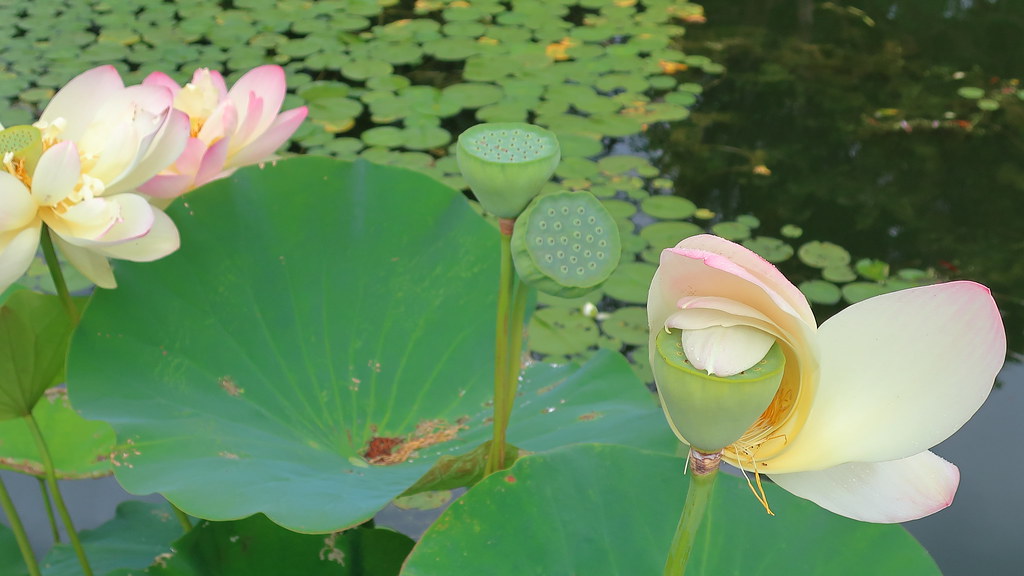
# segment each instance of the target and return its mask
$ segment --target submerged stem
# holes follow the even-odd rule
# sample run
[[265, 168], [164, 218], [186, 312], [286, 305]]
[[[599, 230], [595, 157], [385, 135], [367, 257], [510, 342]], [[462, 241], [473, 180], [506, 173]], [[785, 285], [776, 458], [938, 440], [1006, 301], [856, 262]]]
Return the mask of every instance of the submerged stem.
[[30, 576], [41, 576], [40, 570], [26, 532], [11, 498], [1, 477], [0, 478], [0, 505], [7, 517], [11, 528], [14, 533], [18, 546]]
[[41, 494], [51, 529], [51, 532], [54, 543], [60, 543], [61, 539], [53, 510], [52, 502], [46, 487], [45, 480], [37, 477], [38, 482]]
[[695, 538], [703, 520], [718, 471], [720, 462], [721, 452], [705, 453], [691, 447], [688, 458], [691, 478], [684, 507], [671, 544], [664, 571], [664, 576], [684, 576]]
[[501, 235], [501, 257], [496, 326], [495, 359], [493, 435], [485, 471], [485, 476], [503, 468], [505, 457], [505, 442], [510, 406], [506, 406], [509, 396], [507, 392], [509, 366], [512, 361], [509, 357], [509, 338], [511, 325], [510, 316], [510, 303], [515, 277], [514, 265], [511, 253], [511, 236], [514, 220], [500, 219]]
[[72, 326], [77, 326], [80, 316], [67, 287], [53, 243], [48, 226], [42, 225], [41, 242], [46, 263], [55, 287], [68, 315], [71, 320]]
[[32, 415], [28, 414], [24, 417], [30, 429], [43, 462], [47, 486], [55, 503], [85, 576], [92, 576], [92, 571], [81, 543], [58, 487], [55, 468], [51, 456], [39, 425]]

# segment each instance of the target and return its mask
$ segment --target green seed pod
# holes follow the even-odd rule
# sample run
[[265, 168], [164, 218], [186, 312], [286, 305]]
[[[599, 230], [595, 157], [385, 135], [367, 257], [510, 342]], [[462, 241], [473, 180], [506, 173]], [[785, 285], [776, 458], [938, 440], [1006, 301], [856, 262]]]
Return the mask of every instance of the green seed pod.
[[518, 274], [525, 282], [548, 294], [564, 297], [577, 297], [595, 289], [609, 277], [618, 265], [621, 249], [618, 226], [601, 202], [588, 192], [571, 192], [563, 191], [536, 197], [516, 221], [511, 241], [513, 257]]
[[656, 339], [656, 350], [651, 353], [651, 364], [666, 416], [675, 433], [692, 447], [704, 452], [716, 452], [736, 442], [757, 420], [770, 404], [781, 384], [785, 366], [785, 357], [777, 341], [763, 359], [743, 372], [727, 377], [711, 375], [691, 365], [684, 354], [679, 333], [662, 330]]
[[560, 150], [558, 141], [554, 134], [539, 127], [523, 123], [488, 123], [471, 127], [459, 136], [456, 157], [462, 175], [485, 210], [501, 218], [516, 218], [549, 180], [560, 160]]
[[10, 127], [0, 131], [0, 158], [4, 157], [9, 153], [13, 153], [13, 159], [23, 161], [25, 170], [28, 175], [33, 174], [37, 163], [43, 151], [41, 131], [33, 126], [24, 125]]

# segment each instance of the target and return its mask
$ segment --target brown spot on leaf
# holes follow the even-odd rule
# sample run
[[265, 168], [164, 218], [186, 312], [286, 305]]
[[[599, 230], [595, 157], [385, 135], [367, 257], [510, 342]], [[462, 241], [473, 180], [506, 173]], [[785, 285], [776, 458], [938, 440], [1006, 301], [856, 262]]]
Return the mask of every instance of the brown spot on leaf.
[[219, 384], [230, 396], [237, 397], [244, 393], [244, 388], [239, 387], [235, 382], [231, 376], [223, 376], [218, 381]]
[[579, 416], [577, 420], [584, 421], [591, 421], [603, 417], [603, 414], [599, 412], [589, 412]]
[[464, 423], [464, 418], [453, 424], [449, 424], [443, 420], [428, 420], [420, 422], [414, 432], [405, 438], [399, 437], [372, 437], [363, 455], [368, 463], [376, 465], [392, 465], [404, 462], [415, 455], [416, 451], [455, 439], [459, 430], [468, 428]]

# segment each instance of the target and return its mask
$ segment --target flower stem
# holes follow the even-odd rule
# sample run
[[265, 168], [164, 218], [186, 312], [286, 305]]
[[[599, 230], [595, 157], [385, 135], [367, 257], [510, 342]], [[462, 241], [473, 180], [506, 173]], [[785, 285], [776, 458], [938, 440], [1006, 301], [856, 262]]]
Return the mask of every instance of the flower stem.
[[511, 252], [511, 236], [514, 220], [508, 219], [500, 219], [501, 241], [501, 256], [496, 327], [495, 358], [493, 434], [488, 459], [485, 468], [485, 476], [503, 468], [505, 457], [505, 440], [511, 406], [506, 406], [510, 397], [507, 393], [509, 366], [514, 361], [509, 358], [509, 340], [511, 324], [510, 315], [510, 302], [515, 279], [515, 272]]
[[718, 471], [720, 462], [721, 452], [713, 453], [704, 453], [691, 447], [688, 458], [691, 477], [686, 499], [665, 565], [664, 576], [684, 576], [697, 532], [703, 520]]
[[51, 533], [54, 543], [59, 543], [61, 542], [59, 531], [54, 514], [53, 508], [49, 494], [46, 488], [45, 480], [37, 477], [38, 482], [41, 494], [51, 529]]
[[193, 528], [190, 517], [183, 511], [175, 505], [169, 501], [167, 502], [171, 507], [173, 512], [183, 529], [186, 534]]
[[77, 326], [80, 317], [77, 308], [72, 299], [62, 272], [53, 243], [48, 226], [42, 225], [41, 240], [45, 259], [55, 287], [61, 299], [73, 326]]
[[30, 576], [41, 576], [40, 570], [26, 532], [11, 498], [1, 477], [0, 478], [0, 505], [3, 509], [13, 532], [27, 569]]
[[58, 487], [55, 468], [41, 429], [32, 415], [28, 414], [24, 417], [30, 429], [43, 462], [47, 486], [55, 503], [83, 571], [85, 576], [92, 576], [92, 571], [81, 543]]
[[513, 274], [516, 278], [516, 285], [509, 329], [509, 359], [505, 387], [505, 408], [506, 412], [504, 416], [506, 423], [510, 422], [512, 409], [514, 405], [520, 375], [525, 313], [529, 290], [528, 285], [519, 278], [513, 269]]

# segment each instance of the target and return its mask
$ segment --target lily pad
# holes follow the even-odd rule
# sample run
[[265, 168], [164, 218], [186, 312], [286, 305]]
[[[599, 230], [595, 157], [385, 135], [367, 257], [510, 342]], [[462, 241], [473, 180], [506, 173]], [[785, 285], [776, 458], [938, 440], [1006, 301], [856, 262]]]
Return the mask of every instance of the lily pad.
[[614, 298], [629, 303], [642, 304], [646, 302], [651, 280], [653, 277], [657, 267], [652, 264], [641, 262], [627, 262], [620, 265], [616, 271], [604, 284], [605, 293]]
[[616, 310], [602, 322], [601, 326], [605, 333], [619, 340], [624, 344], [637, 346], [646, 344], [648, 340], [648, 319], [645, 307], [623, 307]]
[[174, 543], [175, 554], [160, 561], [146, 572], [153, 576], [234, 576], [299, 574], [307, 576], [396, 576], [414, 543], [409, 537], [391, 530], [375, 528], [358, 528], [344, 532], [321, 535], [300, 534], [282, 529], [260, 514], [245, 519], [228, 522], [202, 522], [186, 535]]
[[[172, 553], [170, 542], [182, 535], [182, 528], [166, 502], [152, 503], [137, 501], [126, 501], [118, 505], [115, 518], [93, 530], [84, 530], [79, 534], [94, 574], [109, 574], [115, 571], [126, 570], [141, 571], [152, 564], [154, 559]], [[82, 573], [75, 551], [69, 543], [56, 544], [42, 563], [44, 576], [62, 576]]]
[[692, 216], [696, 209], [694, 203], [687, 199], [676, 196], [658, 195], [648, 197], [642, 202], [640, 208], [646, 213], [656, 218], [671, 220], [680, 220]]
[[812, 241], [804, 244], [798, 249], [797, 254], [800, 260], [809, 266], [817, 268], [825, 268], [831, 266], [841, 266], [849, 264], [851, 260], [850, 254], [843, 248], [833, 243], [829, 242]]
[[842, 297], [842, 293], [839, 288], [833, 283], [822, 280], [811, 280], [800, 283], [799, 288], [811, 303], [827, 305], [833, 305], [838, 303]]
[[532, 317], [529, 329], [529, 348], [535, 352], [542, 354], [569, 355], [578, 354], [597, 344], [599, 333], [597, 325], [593, 319], [583, 315], [578, 310], [561, 307], [552, 307], [539, 310]]
[[759, 236], [754, 238], [743, 241], [743, 245], [756, 253], [766, 260], [773, 263], [780, 263], [792, 257], [794, 253], [794, 249], [789, 243], [777, 238], [763, 236]]
[[[33, 408], [33, 415], [40, 427], [46, 440], [58, 479], [76, 479], [106, 476], [112, 473], [112, 458], [116, 462], [115, 445], [116, 438], [113, 430], [106, 422], [85, 420], [71, 407], [64, 389], [56, 388], [50, 390]], [[0, 467], [43, 478], [45, 471], [35, 441], [25, 421], [19, 418], [0, 422]], [[124, 446], [123, 450], [130, 450], [131, 446]]]
[[[191, 193], [187, 201], [168, 208], [183, 236], [180, 251], [158, 262], [119, 266], [119, 289], [96, 294], [71, 345], [68, 380], [72, 400], [87, 418], [106, 420], [134, 450], [115, 472], [121, 485], [133, 493], [159, 492], [191, 515], [217, 521], [262, 513], [291, 530], [326, 533], [364, 522], [427, 472], [441, 455], [467, 453], [489, 437], [494, 292], [483, 287], [497, 285], [498, 232], [472, 210], [463, 195], [413, 171], [306, 156], [243, 170]], [[624, 419], [640, 419], [637, 409], [658, 411], [646, 390], [634, 380], [625, 360], [613, 354], [584, 369], [573, 368], [532, 400], [560, 408], [539, 421], [527, 418], [538, 407], [520, 401], [508, 439], [530, 452], [549, 449], [570, 441], [638, 434], [636, 426], [608, 425], [618, 405]], [[573, 414], [592, 410], [588, 402], [601, 402], [609, 416], [597, 422], [582, 422]]]
[[[661, 573], [687, 489], [689, 476], [683, 474], [684, 460], [621, 447], [582, 445], [522, 458], [508, 471], [490, 476], [456, 502], [426, 532], [404, 566], [402, 576], [446, 576], [452, 574], [487, 574], [495, 576], [535, 574], [584, 574], [590, 576]], [[863, 574], [940, 575], [936, 563], [902, 526], [862, 523], [835, 515], [766, 483], [763, 489], [776, 516], [766, 514], [742, 478], [720, 474], [710, 500], [707, 518], [696, 535], [695, 550], [685, 574], [689, 576], [719, 576], [725, 574], [777, 575], [826, 574], [833, 576], [859, 576]], [[500, 535], [487, 527], [503, 526]]]

